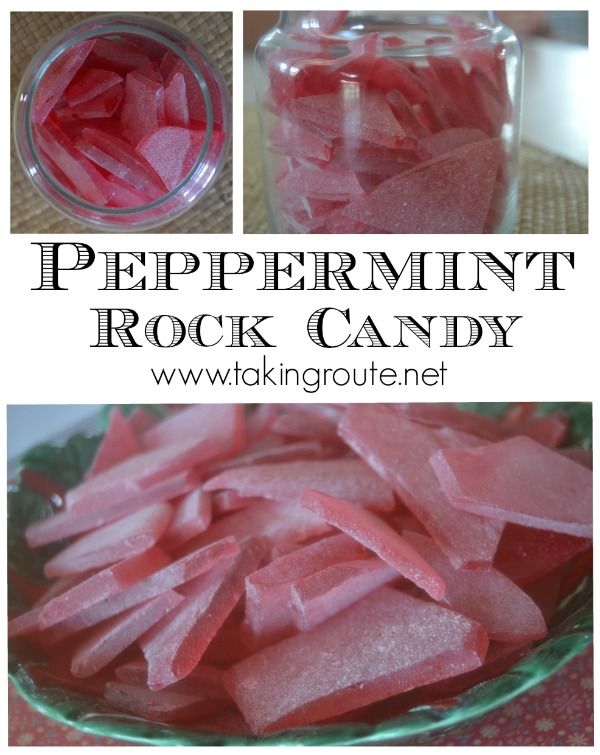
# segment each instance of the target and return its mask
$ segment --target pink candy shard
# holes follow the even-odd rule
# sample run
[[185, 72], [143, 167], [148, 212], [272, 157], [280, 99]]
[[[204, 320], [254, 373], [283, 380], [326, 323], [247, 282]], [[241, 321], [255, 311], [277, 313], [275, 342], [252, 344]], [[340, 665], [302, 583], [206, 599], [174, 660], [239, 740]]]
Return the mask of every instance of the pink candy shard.
[[219, 450], [212, 441], [183, 440], [163, 448], [157, 448], [135, 456], [82, 483], [68, 492], [65, 499], [67, 508], [73, 511], [88, 511], [105, 507], [132, 499], [175, 476], [188, 471], [215, 456]]
[[494, 567], [510, 578], [517, 584], [522, 586], [540, 578], [553, 571], [587, 548], [591, 544], [589, 540], [565, 534], [534, 529], [509, 523], [505, 528], [494, 562]]
[[156, 564], [156, 568], [133, 584], [124, 587], [116, 594], [97, 602], [56, 626], [52, 634], [51, 641], [56, 642], [81, 630], [95, 625], [132, 607], [153, 598], [167, 590], [179, 587], [225, 562], [229, 561], [239, 554], [239, 547], [232, 537], [219, 540], [203, 548], [198, 549], [170, 564], [164, 559]]
[[394, 116], [384, 95], [377, 91], [359, 90], [359, 97], [343, 97], [343, 89], [340, 93], [323, 94], [295, 99], [290, 110], [302, 124], [326, 136], [341, 138], [356, 138], [385, 147], [399, 149], [414, 145]]
[[45, 120], [44, 125], [39, 127], [36, 132], [37, 141], [43, 153], [60, 171], [75, 188], [78, 194], [84, 199], [97, 205], [105, 205], [109, 198], [110, 194], [103, 177], [95, 167], [76, 147], [63, 131], [53, 115]]
[[[184, 61], [179, 59], [175, 63], [165, 80], [167, 86], [170, 86], [176, 77], [181, 76], [185, 83], [185, 89], [187, 97], [187, 101], [188, 115], [190, 122], [205, 122], [207, 117], [206, 112], [206, 107], [203, 94], [195, 75], [190, 68]], [[216, 123], [221, 123], [221, 114], [213, 111], [213, 117]], [[218, 97], [213, 102], [213, 108], [218, 102]]]
[[169, 590], [141, 605], [134, 607], [101, 625], [76, 647], [71, 662], [71, 671], [75, 677], [85, 677], [92, 676], [107, 665], [138, 639], [141, 635], [185, 599], [176, 592]]
[[518, 437], [478, 448], [441, 450], [432, 457], [431, 464], [450, 503], [457, 508], [508, 522], [583, 537], [592, 537], [592, 473], [580, 465], [526, 437]]
[[306, 508], [355, 539], [397, 570], [400, 574], [419, 586], [435, 599], [443, 597], [445, 589], [443, 580], [425, 559], [411, 546], [409, 542], [373, 513], [357, 506], [349, 501], [327, 495], [318, 491], [306, 489], [300, 497], [300, 503]]
[[64, 94], [68, 105], [72, 107], [95, 97], [105, 92], [123, 81], [122, 76], [112, 71], [96, 68], [86, 68], [75, 77], [66, 89]]
[[179, 442], [183, 439], [193, 441], [211, 440], [221, 446], [221, 454], [226, 455], [231, 455], [240, 451], [245, 444], [245, 423], [243, 406], [238, 404], [198, 404], [174, 413], [146, 432], [143, 437], [143, 443], [148, 448], [161, 448]]
[[59, 102], [65, 91], [87, 58], [94, 45], [94, 40], [87, 40], [73, 46], [58, 57], [51, 65], [41, 80], [36, 93], [33, 107], [34, 119], [37, 124], [42, 124], [55, 106]]
[[20, 615], [10, 619], [8, 623], [8, 637], [27, 635], [40, 631], [40, 614], [45, 604], [55, 597], [60, 595], [80, 582], [82, 579], [81, 575], [70, 575], [58, 579], [50, 586], [39, 600], [35, 603], [31, 609]]
[[128, 43], [121, 39], [113, 39], [106, 37], [100, 37], [94, 40], [93, 53], [92, 57], [96, 61], [121, 71], [125, 71], [132, 70], [151, 62], [147, 54], [134, 44]]
[[115, 407], [111, 410], [107, 429], [86, 476], [91, 477], [140, 452], [142, 448], [119, 408]]
[[234, 608], [244, 591], [245, 577], [259, 566], [264, 554], [264, 545], [256, 539], [246, 544], [233, 564], [220, 565], [185, 588], [186, 600], [142, 637], [140, 643], [148, 664], [148, 687], [153, 690], [162, 689], [189, 675], [201, 659], [212, 639]]
[[429, 458], [448, 443], [440, 440], [433, 430], [411, 421], [395, 408], [378, 405], [353, 405], [347, 409], [340, 423], [340, 434], [353, 450], [392, 486], [402, 501], [422, 524], [451, 560], [455, 567], [489, 567], [493, 560], [503, 529], [502, 523], [459, 511], [450, 505], [436, 477], [428, 466]]
[[557, 448], [566, 442], [569, 429], [569, 416], [562, 413], [557, 413], [552, 415], [531, 418], [511, 429], [509, 435], [524, 435], [533, 439], [549, 448]]
[[496, 419], [464, 410], [453, 404], [439, 403], [415, 403], [405, 404], [401, 403], [394, 405], [395, 409], [399, 410], [413, 421], [430, 426], [443, 429], [450, 429], [488, 440], [499, 440], [503, 438], [503, 430]]
[[313, 161], [318, 164], [329, 162], [332, 155], [331, 141], [299, 125], [286, 120], [280, 119], [270, 132], [267, 142], [268, 148], [272, 151], [294, 157]]
[[356, 174], [353, 170], [335, 168], [319, 168], [315, 166], [301, 165], [292, 171], [279, 182], [279, 189], [286, 195], [292, 195], [297, 194], [313, 198], [331, 200], [350, 199], [364, 196], [365, 193]]
[[[232, 667], [226, 674], [224, 682], [254, 733], [258, 734], [315, 723], [410, 689], [463, 673], [481, 665], [488, 646], [487, 637], [479, 625], [460, 615], [432, 603], [422, 601], [387, 587], [383, 587], [310, 631], [297, 635], [265, 649]], [[313, 663], [317, 658], [327, 658], [327, 663]]]
[[90, 576], [58, 596], [50, 600], [44, 605], [40, 614], [40, 628], [44, 629], [50, 627], [87, 608], [96, 604], [102, 600], [113, 597], [126, 588], [130, 587], [150, 574], [155, 570], [168, 563], [168, 559], [163, 552], [158, 549], [151, 549], [105, 569]]
[[486, 631], [490, 639], [512, 643], [527, 642], [543, 638], [548, 633], [543, 616], [533, 600], [507, 577], [495, 569], [455, 569], [431, 539], [413, 532], [407, 532], [405, 537], [445, 580], [446, 592], [443, 599], [444, 604], [479, 623]]
[[345, 211], [348, 217], [391, 233], [482, 233], [490, 206], [502, 153], [502, 148], [499, 140], [489, 139], [469, 144], [422, 163], [382, 183], [366, 198], [352, 202]]
[[190, 126], [190, 117], [187, 98], [185, 79], [182, 73], [178, 72], [173, 75], [170, 82], [165, 88], [165, 113], [166, 125], [184, 127], [186, 128]]
[[343, 459], [309, 460], [268, 464], [259, 464], [226, 471], [207, 481], [204, 487], [208, 490], [233, 489], [243, 496], [259, 496], [283, 502], [293, 502], [298, 500], [303, 489], [309, 487], [345, 499], [359, 506], [381, 511], [392, 511], [395, 505], [392, 491], [386, 482], [372, 472], [364, 462], [355, 458]]
[[91, 99], [74, 106], [56, 109], [55, 114], [61, 122], [66, 122], [87, 119], [104, 119], [111, 118], [117, 111], [124, 97], [124, 88], [122, 84], [117, 84]]
[[135, 72], [127, 73], [121, 120], [124, 138], [134, 145], [138, 144], [142, 138], [163, 126], [165, 122], [164, 107], [164, 86]]
[[292, 589], [295, 583], [303, 577], [310, 575], [336, 563], [365, 557], [366, 551], [360, 544], [348, 536], [339, 534], [305, 546], [279, 557], [246, 578], [246, 608], [244, 626], [246, 635], [253, 646], [263, 646], [295, 632], [294, 612], [292, 601]]
[[88, 534], [84, 535], [48, 561], [43, 570], [47, 577], [61, 576], [103, 567], [141, 553], [155, 545], [170, 523], [173, 513], [171, 505], [158, 503], [140, 510], [122, 519], [99, 528]]
[[435, 157], [471, 143], [486, 140], [488, 136], [482, 131], [475, 128], [462, 127], [447, 129], [424, 137], [420, 139], [420, 146], [428, 152], [431, 157]]
[[171, 126], [144, 131], [145, 136], [137, 145], [136, 149], [148, 162], [158, 174], [169, 190], [173, 190], [180, 184], [190, 171], [197, 160], [204, 137], [204, 132]]
[[164, 535], [165, 541], [169, 547], [176, 547], [184, 543], [208, 529], [211, 521], [212, 507], [211, 495], [200, 487], [186, 495], [176, 504], [172, 521]]
[[378, 558], [368, 558], [333, 564], [315, 573], [300, 579], [292, 586], [292, 599], [294, 610], [293, 616], [295, 625], [302, 631], [309, 630], [351, 605], [379, 587], [398, 578], [397, 570]]

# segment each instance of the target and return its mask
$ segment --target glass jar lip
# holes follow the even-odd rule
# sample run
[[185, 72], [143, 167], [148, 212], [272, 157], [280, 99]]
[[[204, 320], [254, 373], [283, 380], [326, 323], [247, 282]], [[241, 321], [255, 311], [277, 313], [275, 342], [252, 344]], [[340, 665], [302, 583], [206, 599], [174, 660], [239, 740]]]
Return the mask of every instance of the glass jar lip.
[[[136, 19], [146, 25], [150, 23], [166, 30], [172, 30], [181, 37], [181, 32], [174, 26], [147, 16], [126, 13], [122, 14], [103, 14], [85, 19], [51, 39], [33, 59], [23, 77], [17, 96], [15, 120], [24, 101], [24, 123], [27, 146], [35, 162], [35, 169], [59, 196], [79, 209], [100, 213], [108, 218], [129, 217], [162, 207], [180, 194], [194, 174], [202, 167], [210, 145], [214, 126], [214, 113], [207, 82], [204, 76], [192, 58], [165, 35], [135, 23]], [[111, 34], [122, 34], [126, 33], [146, 37], [165, 46], [187, 65], [196, 79], [202, 93], [206, 112], [206, 126], [203, 144], [194, 165], [177, 186], [157, 199], [145, 204], [124, 208], [113, 208], [87, 202], [68, 190], [47, 170], [34, 140], [32, 110], [37, 88], [51, 65], [68, 49], [74, 45], [86, 40]], [[30, 95], [23, 100], [23, 84], [34, 65], [36, 69], [32, 76]], [[73, 37], [64, 37], [80, 27], [87, 27], [92, 21], [95, 27], [80, 32]], [[27, 172], [31, 174], [31, 169], [27, 167]], [[42, 63], [36, 63], [42, 57]], [[15, 136], [19, 133], [15, 127]], [[17, 146], [20, 157], [21, 149]]]

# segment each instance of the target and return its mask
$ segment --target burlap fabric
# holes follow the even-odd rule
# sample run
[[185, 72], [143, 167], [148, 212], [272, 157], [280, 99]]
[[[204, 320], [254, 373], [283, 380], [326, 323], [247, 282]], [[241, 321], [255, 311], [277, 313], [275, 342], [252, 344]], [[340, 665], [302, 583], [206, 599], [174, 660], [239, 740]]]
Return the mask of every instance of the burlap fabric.
[[[531, 145], [524, 144], [521, 151], [520, 168], [520, 193], [517, 224], [514, 233], [540, 234], [545, 233], [588, 233], [588, 173], [587, 169]], [[244, 232], [249, 233], [269, 233], [267, 222], [263, 193], [259, 137], [256, 107], [246, 106], [244, 116]]]
[[[31, 58], [51, 37], [93, 14], [74, 12], [12, 12], [11, 17], [11, 95], [13, 101], [21, 77]], [[64, 233], [91, 229], [66, 218], [49, 205], [37, 192], [27, 178], [11, 145], [11, 231], [31, 233]], [[224, 12], [190, 13], [173, 12], [169, 13], [153, 13], [152, 15], [172, 24], [198, 41], [223, 75], [228, 91], [232, 92], [232, 14]], [[167, 233], [230, 233], [232, 221], [232, 160], [230, 154], [221, 175], [208, 194], [188, 212], [168, 224], [153, 231]]]

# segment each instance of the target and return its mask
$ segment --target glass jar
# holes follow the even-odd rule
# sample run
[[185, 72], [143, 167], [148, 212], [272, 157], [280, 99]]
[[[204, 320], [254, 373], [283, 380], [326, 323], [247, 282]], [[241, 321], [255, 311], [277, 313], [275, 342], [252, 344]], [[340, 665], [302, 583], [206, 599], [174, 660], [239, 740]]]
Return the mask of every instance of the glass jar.
[[93, 227], [111, 231], [139, 231], [159, 226], [187, 211], [209, 190], [221, 171], [230, 145], [230, 100], [222, 77], [199, 44], [172, 26], [148, 15], [112, 14], [91, 17], [56, 36], [33, 58], [20, 82], [14, 112], [14, 135], [20, 160], [31, 181], [48, 202], [65, 215]]
[[278, 25], [261, 39], [256, 49], [256, 77], [262, 136], [262, 152], [269, 223], [273, 233], [510, 233], [516, 221], [518, 151], [522, 68], [520, 45], [514, 33], [488, 12], [307, 12], [282, 12]]

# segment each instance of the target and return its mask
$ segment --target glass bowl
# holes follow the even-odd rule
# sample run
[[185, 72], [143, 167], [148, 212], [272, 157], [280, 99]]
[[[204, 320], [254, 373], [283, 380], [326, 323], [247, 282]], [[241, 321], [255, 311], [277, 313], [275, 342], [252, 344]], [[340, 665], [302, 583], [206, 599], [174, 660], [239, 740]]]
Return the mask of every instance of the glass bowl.
[[[550, 676], [593, 642], [592, 577], [588, 574], [560, 605], [550, 624], [548, 637], [537, 644], [527, 656], [496, 678], [481, 683], [456, 696], [410, 709], [379, 723], [342, 723], [289, 730], [262, 737], [239, 734], [220, 734], [204, 730], [156, 723], [122, 713], [100, 699], [46, 683], [42, 686], [35, 680], [48, 663], [23, 639], [9, 642], [8, 673], [19, 693], [34, 708], [50, 718], [90, 734], [111, 737], [140, 744], [167, 745], [363, 745], [408, 743], [412, 739], [472, 721], [512, 700]], [[78, 483], [89, 465], [102, 435], [89, 433], [73, 435], [62, 444], [37, 446], [22, 457], [16, 477], [8, 491], [8, 604], [10, 610], [21, 611], [27, 607], [27, 587], [40, 582], [43, 564], [56, 545], [30, 551], [25, 544], [23, 533], [28, 523], [52, 512], [54, 493]], [[591, 446], [591, 406], [587, 404], [542, 404], [540, 411], [567, 410], [572, 418], [571, 442]], [[505, 404], [469, 404], [468, 407], [491, 415], [500, 412]]]

